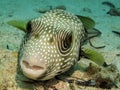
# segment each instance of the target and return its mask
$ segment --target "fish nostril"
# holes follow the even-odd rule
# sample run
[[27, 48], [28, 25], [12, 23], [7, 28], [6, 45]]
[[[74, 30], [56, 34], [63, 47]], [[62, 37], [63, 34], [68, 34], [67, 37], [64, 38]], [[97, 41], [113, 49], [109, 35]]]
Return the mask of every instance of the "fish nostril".
[[29, 68], [29, 63], [25, 61], [23, 61], [23, 65], [28, 68]]
[[30, 66], [28, 62], [27, 61], [23, 61], [23, 65], [27, 68], [34, 70], [43, 70], [45, 68], [40, 66], [34, 65]]

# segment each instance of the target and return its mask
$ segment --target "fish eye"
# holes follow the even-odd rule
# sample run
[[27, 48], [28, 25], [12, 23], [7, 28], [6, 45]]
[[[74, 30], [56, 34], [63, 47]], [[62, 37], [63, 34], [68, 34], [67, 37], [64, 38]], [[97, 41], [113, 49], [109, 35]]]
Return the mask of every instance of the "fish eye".
[[72, 50], [73, 40], [73, 36], [72, 32], [68, 33], [65, 32], [60, 35], [58, 35], [57, 40], [58, 49], [60, 53], [60, 54], [65, 56], [67, 54]]
[[70, 34], [70, 35], [66, 37], [63, 43], [65, 48], [67, 49], [71, 47], [72, 43], [72, 34]]

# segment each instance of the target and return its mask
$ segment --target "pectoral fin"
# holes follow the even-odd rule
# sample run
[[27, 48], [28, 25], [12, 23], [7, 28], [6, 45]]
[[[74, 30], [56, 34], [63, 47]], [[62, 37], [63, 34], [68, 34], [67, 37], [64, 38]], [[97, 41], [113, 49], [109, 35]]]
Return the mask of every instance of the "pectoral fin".
[[26, 28], [28, 21], [29, 20], [11, 20], [6, 23], [21, 30], [25, 32], [26, 32]]
[[101, 66], [104, 65], [105, 61], [103, 55], [100, 53], [92, 49], [84, 48], [82, 49], [82, 53], [83, 51], [82, 55], [87, 58], [99, 65]]

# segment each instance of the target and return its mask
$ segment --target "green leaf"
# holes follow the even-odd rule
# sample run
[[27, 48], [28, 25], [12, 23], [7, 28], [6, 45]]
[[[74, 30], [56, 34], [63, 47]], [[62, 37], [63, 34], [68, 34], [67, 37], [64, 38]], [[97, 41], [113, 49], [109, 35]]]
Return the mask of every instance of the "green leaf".
[[97, 64], [101, 66], [103, 65], [105, 61], [103, 55], [100, 53], [92, 49], [83, 48], [82, 50], [83, 52], [83, 56], [89, 59]]
[[82, 22], [85, 28], [88, 29], [94, 28], [95, 24], [95, 21], [92, 19], [88, 17], [77, 15], [76, 15]]
[[26, 21], [20, 20], [11, 20], [6, 23], [21, 30], [25, 32], [26, 32], [26, 28], [28, 21], [27, 19]]

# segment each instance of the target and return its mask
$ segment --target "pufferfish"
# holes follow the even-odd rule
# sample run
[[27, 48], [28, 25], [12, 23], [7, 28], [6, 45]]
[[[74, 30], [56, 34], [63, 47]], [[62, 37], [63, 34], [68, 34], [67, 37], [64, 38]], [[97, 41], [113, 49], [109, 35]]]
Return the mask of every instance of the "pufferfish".
[[66, 71], [76, 63], [79, 59], [79, 54], [81, 45], [81, 41], [84, 36], [84, 28], [82, 23], [80, 19], [78, 19], [78, 17], [66, 11], [57, 9], [55, 10], [50, 10], [50, 11], [45, 13], [42, 17], [39, 17], [29, 21], [27, 25], [27, 32], [24, 38], [20, 48], [19, 55], [18, 59], [19, 65], [24, 75], [29, 78], [35, 80], [40, 80], [45, 81], [43, 80], [48, 80]]

